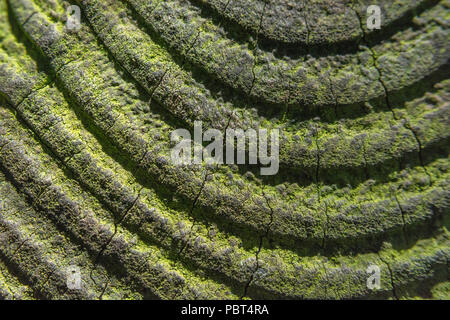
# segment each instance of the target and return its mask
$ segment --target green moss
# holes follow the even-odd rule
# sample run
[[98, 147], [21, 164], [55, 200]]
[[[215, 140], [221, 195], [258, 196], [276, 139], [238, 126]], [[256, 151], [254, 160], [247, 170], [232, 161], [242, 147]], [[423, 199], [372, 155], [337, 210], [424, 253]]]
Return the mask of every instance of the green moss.
[[[21, 196], [26, 215], [13, 210], [4, 217], [6, 263], [4, 280], [0, 284], [0, 296], [33, 297], [63, 297], [59, 290], [64, 286], [63, 268], [76, 257], [83, 266], [84, 275], [89, 275], [87, 291], [68, 298], [221, 298], [320, 298], [327, 299], [428, 297], [431, 286], [442, 281], [448, 254], [448, 152], [447, 107], [448, 81], [436, 75], [446, 54], [444, 43], [447, 36], [438, 20], [447, 13], [438, 5], [422, 11], [420, 18], [431, 23], [412, 29], [398, 28], [398, 35], [380, 43], [366, 37], [368, 47], [336, 55], [334, 49], [322, 56], [281, 56], [241, 30], [239, 35], [227, 34], [214, 17], [188, 4], [130, 1], [135, 9], [118, 2], [83, 2], [83, 26], [78, 33], [66, 32], [64, 12], [69, 3], [19, 0], [0, 7], [0, 63], [1, 97], [11, 109], [2, 109], [0, 132], [0, 163], [9, 187], [0, 191], [10, 202]], [[276, 177], [260, 178], [250, 166], [175, 167], [169, 163], [171, 130], [192, 124], [197, 118], [205, 121], [204, 127], [282, 128], [281, 171]], [[374, 293], [366, 288], [366, 269], [373, 262], [382, 267], [382, 290]], [[391, 16], [393, 25], [408, 16], [407, 11], [423, 4], [410, 2]], [[34, 278], [28, 269], [35, 262], [43, 270], [51, 265], [57, 273]], [[24, 236], [32, 240], [17, 260], [6, 245], [15, 248]], [[342, 41], [333, 29], [323, 27], [317, 34], [335, 34], [335, 41]], [[254, 16], [270, 15], [270, 8], [259, 8]], [[347, 34], [355, 42], [363, 29]], [[321, 1], [317, 1], [310, 14], [320, 12]], [[318, 16], [317, 24], [326, 26], [327, 17]], [[33, 225], [34, 216], [40, 217], [40, 230]], [[267, 20], [261, 19], [261, 32], [266, 33]], [[156, 18], [162, 15], [169, 17], [163, 24]], [[311, 103], [312, 107], [296, 105], [299, 101]], [[312, 32], [310, 42], [318, 41]]]

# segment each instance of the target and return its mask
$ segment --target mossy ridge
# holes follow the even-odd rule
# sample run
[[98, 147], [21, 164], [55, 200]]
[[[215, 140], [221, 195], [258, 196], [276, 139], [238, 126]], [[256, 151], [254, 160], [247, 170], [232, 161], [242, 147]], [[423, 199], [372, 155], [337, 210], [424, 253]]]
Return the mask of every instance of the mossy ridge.
[[[430, 299], [449, 300], [450, 298], [450, 282], [448, 281], [444, 281], [446, 282], [441, 282], [433, 286], [430, 291], [431, 295], [432, 296], [426, 297]], [[409, 296], [414, 299], [420, 299], [423, 297], [413, 295]]]
[[1, 255], [3, 259], [8, 260], [8, 264], [12, 265], [22, 277], [26, 277], [30, 279], [31, 284], [35, 290], [35, 298], [42, 299], [54, 299], [58, 298], [65, 299], [69, 298], [76, 299], [82, 299], [86, 297], [82, 292], [78, 292], [72, 296], [64, 293], [67, 288], [65, 285], [63, 274], [50, 262], [42, 258], [38, 248], [28, 241], [33, 239], [23, 236], [17, 231], [15, 226], [5, 222], [1, 217], [0, 225], [0, 229], [2, 233], [2, 237], [0, 245]]
[[[388, 196], [397, 202], [398, 206], [397, 209], [404, 212], [401, 212], [402, 218], [407, 218], [403, 220], [403, 225], [408, 221], [410, 212], [414, 214], [414, 211], [417, 208], [419, 214], [418, 216], [423, 216], [424, 211], [427, 218], [430, 219], [430, 232], [432, 232], [441, 224], [443, 223], [438, 221], [436, 225], [436, 215], [438, 216], [438, 220], [444, 218], [448, 215], [448, 192], [446, 191], [445, 186], [448, 185], [448, 178], [446, 177], [445, 172], [448, 172], [447, 163], [448, 160], [443, 158], [436, 159], [436, 156], [444, 157], [444, 154], [448, 154], [445, 148], [441, 150], [433, 149], [433, 154], [429, 161], [426, 161], [426, 166], [423, 167], [409, 168], [407, 170], [394, 170], [392, 172], [393, 181], [395, 182], [392, 186], [395, 186], [397, 182], [403, 192], [400, 193], [393, 192]], [[269, 285], [261, 285], [261, 283], [253, 283], [253, 280], [248, 283], [246, 294], [257, 297], [273, 297], [277, 291], [283, 295], [286, 295], [286, 292], [291, 291], [287, 297], [309, 298], [308, 297], [333, 297], [333, 298], [368, 296], [360, 292], [356, 293], [359, 289], [355, 287], [355, 290], [351, 291], [342, 290], [340, 292], [339, 289], [333, 289], [333, 280], [328, 283], [328, 271], [331, 270], [331, 273], [340, 273], [342, 270], [339, 269], [345, 264], [345, 262], [342, 265], [339, 263], [338, 271], [333, 271], [333, 266], [325, 262], [325, 266], [318, 273], [314, 273], [314, 267], [307, 271], [304, 276], [312, 281], [320, 284], [317, 288], [310, 290], [307, 288], [292, 292], [291, 290], [288, 290], [294, 283], [289, 278], [290, 275], [287, 278], [287, 286], [281, 286], [277, 282], [272, 282], [270, 279], [266, 279], [269, 282]], [[264, 278], [265, 271], [264, 268], [259, 268], [263, 265], [275, 268], [275, 273], [280, 272], [282, 274], [284, 273], [283, 264], [280, 264], [278, 269], [277, 262], [279, 259], [285, 261], [287, 256], [287, 262], [289, 259], [296, 260], [292, 258], [292, 252], [289, 249], [277, 249], [272, 247], [273, 243], [270, 242], [270, 238], [267, 239], [264, 236], [261, 239], [262, 242], [267, 243], [262, 246], [255, 258], [248, 261], [248, 268], [253, 272], [254, 277], [252, 278], [258, 280], [261, 275]], [[442, 270], [442, 250], [431, 249], [432, 246], [429, 243], [423, 247], [428, 247], [425, 261], [420, 262], [412, 269], [417, 270], [412, 272], [419, 276], [417, 278], [419, 278], [422, 271], [430, 266], [433, 265], [430, 270]], [[420, 291], [414, 283], [410, 284], [410, 280], [404, 283], [399, 282], [399, 287], [395, 288], [386, 287], [387, 288], [382, 295], [385, 297], [391, 296], [389, 289], [392, 289], [392, 297], [409, 297]], [[415, 120], [414, 118], [416, 114], [423, 114], [425, 110], [425, 114], [434, 108], [430, 106], [435, 104], [436, 101], [430, 104], [426, 100], [425, 103], [419, 101], [420, 108], [411, 108], [411, 119], [408, 114], [410, 110], [406, 113], [403, 112], [404, 110], [394, 110], [395, 114], [400, 115], [399, 118], [402, 118], [408, 121], [411, 121], [410, 124]], [[270, 189], [263, 188], [263, 195], [269, 209], [273, 210], [272, 203], [274, 199], [270, 193]], [[30, 97], [33, 98], [41, 93], [46, 93], [43, 96], [45, 98], [52, 90], [48, 90], [47, 87], [40, 89], [37, 92], [30, 93]], [[433, 114], [427, 115], [427, 117], [438, 118], [445, 114], [445, 108], [439, 112], [429, 112]], [[300, 260], [299, 264], [305, 266], [307, 265], [306, 260], [313, 264], [317, 264], [317, 260], [315, 256], [308, 260], [308, 257], [304, 261]], [[380, 181], [377, 182], [380, 184], [374, 188], [381, 193], [385, 192], [383, 190], [389, 190], [385, 188]], [[426, 273], [431, 282], [436, 278], [435, 272], [427, 272]], [[390, 250], [394, 253], [404, 250], [399, 247], [398, 243], [394, 243], [394, 249]], [[427, 99], [435, 100], [440, 98], [442, 92], [437, 93], [434, 97], [427, 95]], [[326, 186], [320, 186], [319, 191], [323, 191], [325, 195], [331, 191], [327, 190]], [[438, 211], [442, 213], [436, 213], [436, 207], [427, 207], [427, 203], [436, 204], [439, 208]], [[439, 139], [438, 135], [435, 135], [430, 131], [430, 136], [435, 137], [435, 141], [442, 142], [442, 139]], [[364, 270], [361, 268], [351, 269], [358, 273], [364, 275]], [[357, 188], [355, 190], [351, 190], [353, 194], [357, 194], [358, 192], [363, 192], [363, 188]], [[57, 69], [57, 71], [68, 69], [66, 67], [69, 67], [71, 65], [71, 62], [68, 65], [64, 64], [61, 69]], [[388, 233], [384, 232], [380, 239], [389, 239]], [[407, 293], [398, 293], [399, 288], [406, 288]], [[431, 193], [428, 193], [428, 186], [431, 184], [434, 187]], [[136, 133], [141, 127], [133, 125], [133, 130]], [[398, 261], [401, 258], [396, 254], [392, 261]], [[413, 196], [419, 193], [419, 197], [408, 197], [408, 194], [410, 192]], [[323, 231], [326, 231], [328, 227], [326, 224], [322, 226]], [[444, 241], [442, 247], [445, 249], [449, 246]], [[256, 264], [257, 267], [255, 268], [254, 259], [262, 261]], [[70, 68], [65, 73], [70, 74], [74, 70]], [[431, 234], [427, 234], [425, 237], [440, 237], [440, 236], [432, 236]], [[268, 257], [263, 255], [263, 252], [266, 252], [271, 255]], [[372, 187], [368, 185], [363, 187], [372, 190]], [[407, 206], [409, 203], [414, 203], [412, 208]], [[389, 278], [384, 279], [383, 282], [389, 283]], [[348, 279], [354, 279], [353, 276], [344, 280], [345, 284]], [[267, 260], [275, 261], [275, 263], [267, 263]], [[429, 282], [429, 280], [419, 281], [420, 283]], [[362, 238], [358, 236], [354, 240], [361, 240]], [[356, 251], [362, 250], [357, 246], [355, 248]], [[348, 243], [344, 244], [346, 247], [353, 244]], [[416, 246], [412, 252], [418, 252]], [[354, 258], [344, 257], [345, 259], [352, 259], [354, 263]], [[428, 198], [424, 203], [421, 198]], [[318, 275], [319, 278], [309, 276], [312, 275]], [[338, 190], [342, 197], [343, 194], [341, 190]], [[408, 180], [413, 180], [415, 182], [412, 184]], [[420, 245], [419, 252], [424, 245]], [[330, 257], [332, 259], [337, 257], [334, 255]], [[421, 222], [419, 222], [418, 226], [420, 229]], [[189, 245], [184, 250], [189, 250]], [[119, 109], [115, 109], [120, 115]], [[318, 193], [319, 197], [323, 195], [321, 193]], [[263, 206], [265, 202], [258, 204]], [[368, 195], [369, 200], [371, 197], [370, 193]], [[69, 128], [69, 131], [72, 131], [73, 128]], [[225, 181], [221, 180], [220, 183], [224, 183]], [[363, 255], [368, 258], [370, 255]], [[91, 83], [95, 83], [94, 78]], [[301, 294], [303, 290], [306, 294]], [[201, 192], [197, 195], [202, 196]], [[94, 153], [97, 151], [91, 149]], [[421, 243], [425, 243], [421, 239]], [[99, 90], [104, 90], [105, 87]], [[200, 180], [203, 177], [199, 176]], [[395, 199], [394, 195], [398, 198]], [[36, 100], [30, 100], [36, 102]], [[83, 122], [84, 126], [86, 122]], [[442, 188], [436, 192], [436, 190]], [[184, 267], [178, 264], [182, 268]], [[392, 276], [390, 280], [392, 282]], [[322, 286], [322, 282], [325, 286]], [[427, 126], [424, 127], [426, 130]], [[45, 99], [40, 100], [45, 101]], [[140, 150], [137, 148], [135, 150]], [[423, 206], [425, 210], [422, 209]], [[264, 256], [264, 260], [262, 258]]]
[[[19, 103], [15, 108], [33, 130], [53, 152], [54, 154], [76, 177], [87, 188], [114, 213], [114, 219], [119, 221], [123, 212], [133, 204], [122, 224], [132, 230], [141, 230], [145, 237], [175, 253], [185, 246], [188, 240], [198, 239], [199, 235], [193, 237], [188, 234], [192, 227], [192, 222], [188, 220], [190, 207], [181, 207], [181, 211], [174, 214], [174, 210], [155, 200], [159, 196], [152, 190], [146, 189], [136, 183], [134, 178], [111, 159], [102, 153], [101, 147], [92, 135], [83, 129], [76, 116], [69, 108], [62, 95], [55, 88], [45, 87], [25, 98], [21, 97], [9, 97], [12, 105]], [[220, 254], [210, 249], [201, 259], [192, 253], [191, 259], [202, 262], [214, 255], [215, 259], [219, 259]], [[226, 239], [227, 235], [218, 235], [214, 242], [214, 247], [228, 247], [229, 243], [222, 244], [220, 239]], [[227, 273], [242, 281], [248, 277], [239, 275], [241, 271], [237, 269]], [[210, 244], [211, 242], [207, 237], [207, 227], [200, 226], [203, 232], [202, 239]], [[22, 76], [11, 75], [15, 82]], [[7, 86], [12, 81], [4, 79]], [[164, 211], [164, 216], [157, 212]], [[255, 253], [245, 253], [249, 256]]]
[[[5, 210], [2, 211], [2, 222], [7, 224], [11, 223], [10, 227], [21, 235], [20, 237], [36, 247], [38, 251], [37, 255], [45, 261], [50, 261], [43, 267], [51, 269], [55, 276], [50, 281], [58, 281], [57, 290], [64, 288], [67, 279], [68, 267], [74, 264], [80, 268], [82, 280], [82, 296], [77, 296], [75, 291], [68, 289], [66, 298], [72, 299], [76, 298], [95, 299], [99, 298], [108, 299], [115, 299], [140, 298], [138, 294], [130, 293], [126, 286], [111, 275], [105, 278], [101, 267], [94, 267], [94, 263], [87, 253], [82, 250], [55, 227], [52, 221], [47, 218], [40, 212], [33, 210], [26, 202], [21, 195], [17, 194], [13, 187], [1, 173], [1, 191], [4, 196], [4, 204]], [[29, 287], [40, 292], [39, 288], [35, 289], [36, 281], [41, 276], [33, 273], [27, 280], [33, 284]], [[65, 296], [63, 291], [51, 292], [52, 296], [45, 297], [59, 299]], [[33, 270], [34, 268], [18, 262], [17, 270]], [[96, 268], [100, 269], [92, 275], [90, 271]], [[53, 285], [48, 286], [54, 289]]]
[[[93, 181], [94, 185], [90, 184], [90, 189], [99, 194], [101, 199], [105, 199], [109, 206], [114, 211], [120, 212], [129, 207], [135, 197], [130, 195], [124, 196], [132, 190], [136, 192], [140, 186], [135, 186], [128, 190], [118, 188], [114, 179], [118, 178], [123, 181], [127, 180], [129, 181], [135, 179], [128, 173], [116, 174], [116, 178], [112, 179], [110, 174], [106, 172], [103, 174], [105, 178], [92, 179], [90, 176], [94, 177], [98, 176], [97, 169], [80, 169], [90, 167], [89, 163], [92, 163], [93, 168], [99, 165], [102, 167], [102, 162], [106, 159], [101, 156], [95, 156], [99, 151], [101, 147], [99, 146], [93, 148], [92, 144], [87, 148], [82, 141], [88, 139], [95, 143], [95, 139], [79, 132], [78, 126], [75, 126], [71, 129], [65, 129], [61, 127], [60, 123], [72, 124], [77, 117], [73, 114], [64, 113], [61, 108], [63, 103], [58, 101], [64, 98], [55, 96], [53, 89], [42, 88], [36, 93], [31, 95], [25, 100], [20, 96], [11, 100], [22, 101], [26, 103], [16, 107], [21, 112], [23, 117], [30, 119], [30, 124], [39, 133], [49, 146], [53, 146], [53, 149], [61, 160], [67, 160], [69, 168], [80, 174], [81, 181]], [[49, 127], [53, 127], [52, 131], [58, 132], [60, 134], [50, 136], [44, 131]], [[120, 172], [120, 168], [115, 165], [111, 166], [105, 163], [106, 167], [111, 171]], [[380, 195], [384, 195], [390, 186], [385, 184], [386, 189], [379, 192]], [[57, 100], [54, 102], [46, 97], [52, 97]], [[89, 155], [86, 150], [90, 150], [93, 154]], [[15, 80], [21, 77], [13, 76]], [[103, 190], [104, 186], [110, 186]], [[114, 198], [111, 194], [117, 194]], [[100, 164], [93, 164], [98, 161]], [[102, 184], [102, 188], [98, 187]], [[9, 83], [7, 79], [4, 80]], [[187, 227], [189, 230], [189, 223]]]
[[16, 276], [10, 273], [2, 259], [0, 257], [0, 300], [33, 300], [33, 295], [32, 291], [28, 285], [22, 283]]
[[[24, 118], [31, 120], [30, 124], [37, 132], [45, 135], [45, 128], [52, 127], [51, 132], [62, 139], [55, 140], [50, 137], [44, 138], [53, 148], [60, 159], [67, 159], [76, 163], [74, 165], [67, 165], [75, 172], [80, 171], [76, 168], [89, 167], [89, 165], [77, 166], [77, 156], [88, 150], [99, 150], [99, 147], [94, 147], [91, 142], [90, 147], [83, 146], [84, 142], [80, 141], [77, 145], [80, 150], [75, 151], [65, 154], [66, 150], [71, 150], [71, 144], [75, 145], [76, 139], [70, 135], [82, 137], [84, 141], [93, 140], [87, 137], [87, 133], [82, 134], [77, 126], [72, 125], [73, 121], [64, 109], [65, 102], [62, 101], [62, 96], [53, 92], [56, 90], [49, 88], [44, 88], [33, 94], [24, 100], [19, 97], [18, 100], [22, 101], [21, 105], [17, 107]], [[130, 228], [136, 228], [138, 224], [143, 222], [139, 218], [142, 214], [141, 210], [145, 210], [146, 214], [151, 213], [148, 207], [146, 209], [144, 204], [137, 204], [129, 212], [123, 224], [126, 225], [128, 220], [137, 220], [135, 224], [131, 223]], [[197, 234], [189, 238], [195, 238], [195, 244], [190, 244], [194, 248], [204, 248], [208, 240], [204, 235], [202, 239]], [[114, 189], [118, 182], [102, 182], [102, 192], [108, 192], [111, 196], [115, 193]], [[98, 172], [86, 170], [83, 174], [89, 171], [90, 173], [81, 177], [81, 181], [86, 181], [87, 185], [93, 179], [95, 184], [95, 176], [98, 176]], [[211, 252], [205, 254], [205, 260], [201, 259], [194, 259], [203, 263], [206, 268], [211, 268], [206, 261], [212, 262], [213, 259], [207, 259], [208, 255], [211, 258]], [[123, 209], [130, 205], [126, 203], [127, 199], [135, 199], [136, 197], [132, 195], [125, 197], [125, 202], [122, 202], [118, 207]], [[234, 269], [233, 266], [228, 275], [233, 275], [233, 279], [240, 273], [240, 269]], [[51, 126], [51, 121], [46, 120], [49, 119], [59, 119], [56, 126]], [[193, 250], [192, 257], [198, 254], [198, 251]], [[99, 194], [95, 191], [100, 187], [92, 187], [93, 192]], [[156, 232], [150, 229], [150, 234], [150, 238], [154, 238], [151, 234]], [[86, 159], [87, 153], [86, 156], [81, 156], [80, 159]], [[236, 255], [242, 260], [242, 254]], [[56, 118], [54, 116], [55, 112], [59, 114]], [[64, 128], [64, 126], [69, 127], [73, 127], [72, 129]], [[37, 117], [32, 114], [37, 111]], [[185, 252], [191, 252], [187, 247]], [[170, 246], [170, 242], [168, 245], [162, 245], [165, 247]], [[101, 181], [101, 175], [97, 178]], [[121, 202], [120, 197], [116, 201]], [[237, 279], [243, 279], [239, 275]], [[54, 108], [55, 102], [58, 107]], [[113, 211], [116, 206], [112, 205]], [[198, 244], [201, 239], [202, 245]], [[42, 122], [44, 129], [40, 126]], [[216, 259], [221, 255], [218, 255], [214, 258]], [[116, 178], [121, 176], [116, 174]], [[100, 194], [100, 198], [105, 197]], [[60, 124], [65, 123], [63, 127]], [[88, 158], [94, 158], [92, 155]], [[223, 234], [218, 237], [224, 237]], [[125, 191], [124, 196], [128, 193]], [[38, 121], [32, 119], [40, 119]], [[57, 150], [63, 150], [63, 154], [62, 152]], [[190, 229], [188, 225], [186, 229]], [[147, 238], [149, 234], [146, 232]], [[119, 170], [116, 167], [115, 171]], [[215, 242], [218, 240], [215, 237]], [[65, 148], [64, 144], [68, 146]], [[183, 224], [187, 222], [184, 220]], [[67, 163], [63, 160], [63, 163]], [[113, 187], [108, 187], [110, 185]]]
[[[287, 124], [274, 125], [268, 121], [261, 119], [256, 119], [244, 113], [242, 119], [249, 119], [254, 123], [249, 126], [255, 127], [260, 126], [267, 126], [271, 128], [281, 128], [290, 132], [286, 135], [283, 135], [281, 141], [281, 157], [280, 162], [283, 167], [296, 166], [300, 169], [306, 169], [307, 174], [315, 170], [316, 160], [316, 154], [315, 145], [307, 142], [311, 132], [311, 128], [315, 126], [314, 121], [307, 122], [303, 122], [298, 125], [289, 123]], [[357, 144], [352, 143], [352, 137], [343, 142], [341, 136], [359, 136], [359, 131], [351, 132], [343, 132], [340, 136], [336, 136], [336, 131], [340, 130], [341, 124], [335, 125], [330, 125], [322, 126], [320, 131], [328, 138], [331, 149], [323, 148], [324, 151], [329, 153], [322, 158], [330, 157], [329, 161], [323, 162], [323, 165], [331, 167], [338, 165], [352, 167], [365, 165], [361, 148], [356, 149]], [[410, 132], [408, 135], [411, 143], [406, 142], [401, 132], [395, 132], [394, 140], [388, 139], [392, 144], [391, 148], [384, 148], [385, 152], [389, 152], [392, 154], [380, 157], [371, 154], [371, 148], [380, 149], [378, 145], [372, 146], [371, 141], [377, 142], [377, 138], [369, 141], [366, 159], [372, 162], [378, 163], [382, 159], [391, 158], [395, 155], [403, 153], [413, 152], [417, 150], [416, 143]], [[381, 112], [380, 119], [375, 123], [376, 119], [378, 115], [370, 114], [363, 118], [367, 118], [367, 123], [373, 122], [374, 127], [382, 126], [385, 127], [387, 123]], [[349, 163], [345, 159], [339, 158], [333, 161], [333, 157], [337, 155], [343, 156], [349, 154], [356, 155], [357, 163], [353, 162]], [[235, 116], [231, 116], [228, 127], [248, 128], [249, 124], [241, 123], [232, 123]], [[109, 40], [110, 36], [106, 34], [103, 38], [101, 33], [100, 36], [108, 45], [110, 49], [114, 51], [114, 43]], [[227, 123], [226, 118], [219, 118], [219, 122], [212, 123], [213, 127], [220, 128], [223, 123]], [[158, 88], [165, 85], [164, 81], [170, 77], [170, 73], [165, 75]], [[126, 66], [125, 58], [122, 52], [119, 56], [119, 60]], [[338, 142], [338, 148], [340, 152], [335, 152], [334, 147], [336, 139]], [[205, 120], [200, 113], [194, 112], [198, 119]], [[177, 116], [185, 120], [184, 113], [177, 112]], [[96, 11], [95, 7], [89, 7], [93, 12], [97, 12], [97, 17], [102, 13]], [[394, 121], [391, 115], [387, 112], [386, 117], [390, 121]], [[139, 76], [135, 78], [146, 87]], [[342, 142], [343, 149], [339, 149], [339, 142]], [[152, 88], [147, 87], [149, 92], [154, 92]], [[207, 126], [214, 120], [208, 119]], [[392, 135], [393, 132], [386, 132], [386, 134]], [[96, 22], [94, 20], [93, 24], [95, 29]], [[352, 122], [346, 122], [351, 126]], [[400, 142], [399, 146], [394, 145]], [[107, 28], [109, 34], [111, 30]], [[324, 145], [328, 143], [324, 140]], [[427, 144], [423, 142], [423, 147]], [[326, 135], [330, 132], [331, 136]], [[382, 140], [384, 144], [386, 140]], [[302, 141], [302, 136], [305, 141]]]
[[[307, 154], [310, 154], [306, 159], [302, 157], [303, 163], [306, 163], [305, 166], [315, 169], [316, 155], [316, 151], [313, 147], [308, 153], [308, 149], [304, 150]], [[359, 165], [360, 167], [363, 163], [363, 157], [362, 153], [361, 148], [357, 148], [360, 150], [349, 151], [351, 150], [344, 150], [339, 154], [356, 153], [360, 153], [356, 156], [360, 161], [356, 164], [352, 163], [348, 166], [355, 165]], [[416, 143], [413, 140], [413, 138], [409, 132], [409, 136], [411, 143], [407, 144], [404, 140], [404, 136], [399, 140], [404, 142], [400, 145], [403, 146], [409, 151], [417, 149]], [[328, 126], [323, 127], [325, 128], [321, 128], [321, 134], [325, 132], [331, 131], [331, 132], [335, 131], [339, 131], [339, 127], [333, 127], [327, 128]], [[370, 156], [366, 157], [371, 163], [373, 159], [377, 159], [379, 157], [370, 154], [370, 150], [369, 149], [368, 155]], [[386, 121], [382, 116], [380, 120], [376, 125], [385, 125]], [[322, 162], [322, 166], [328, 166], [333, 167], [333, 162]], [[370, 122], [374, 122], [375, 118], [377, 118], [372, 116], [368, 118], [366, 123]], [[391, 153], [398, 155], [402, 153], [396, 148], [394, 148], [395, 151]], [[345, 142], [344, 145], [351, 146], [355, 145], [359, 145], [358, 143], [354, 144]], [[341, 163], [343, 162], [340, 157], [335, 163]], [[332, 149], [329, 155], [337, 154]], [[312, 134], [304, 133], [306, 134], [300, 134], [300, 136], [306, 135], [307, 136]], [[351, 132], [344, 132], [350, 136]], [[299, 145], [293, 144], [292, 148], [293, 148]], [[388, 120], [391, 114], [387, 113]], [[305, 147], [300, 147], [301, 151]], [[286, 154], [292, 154], [293, 153], [286, 152]], [[324, 151], [327, 151], [327, 148], [324, 148]], [[358, 129], [361, 124], [362, 122], [358, 125]], [[307, 129], [311, 132], [311, 128]], [[356, 131], [355, 135], [360, 131]], [[379, 145], [375, 147], [379, 149]], [[389, 147], [384, 149], [389, 150]], [[312, 145], [310, 142], [310, 149]], [[326, 144], [325, 140], [323, 144]], [[326, 158], [325, 156], [321, 158]], [[296, 163], [301, 162], [297, 161]], [[375, 141], [378, 139], [374, 139]], [[426, 145], [425, 143], [422, 145]], [[283, 163], [283, 156], [282, 161]], [[330, 144], [333, 145], [333, 143]], [[290, 140], [292, 139], [287, 139]]]
[[419, 146], [413, 133], [405, 127], [405, 122], [413, 127], [420, 142], [421, 148], [425, 149], [448, 139], [448, 130], [443, 130], [449, 122], [449, 106], [445, 99], [449, 91], [449, 81], [445, 80], [435, 85], [436, 93], [428, 93], [424, 96], [407, 102], [403, 106], [395, 105], [393, 111], [370, 113], [366, 116], [350, 121], [342, 121], [336, 124], [322, 123], [318, 121], [300, 130], [286, 131], [282, 142], [280, 164], [300, 169], [315, 168], [317, 152], [314, 141], [317, 140], [320, 151], [320, 164], [321, 170], [340, 168], [370, 167], [386, 163], [390, 160], [399, 159], [408, 154], [417, 154]]
[[[273, 269], [264, 262], [270, 260], [274, 264], [281, 259], [287, 259], [282, 252], [272, 251], [262, 252], [260, 256], [260, 266], [251, 288], [257, 289], [273, 278], [282, 277], [284, 286], [279, 290], [286, 293], [298, 292], [294, 286], [301, 286], [303, 295], [295, 297], [297, 298], [344, 299], [353, 299], [365, 297], [391, 299], [409, 297], [416, 291], [418, 283], [423, 285], [428, 282], [433, 283], [445, 281], [447, 274], [447, 261], [450, 255], [448, 230], [444, 227], [431, 238], [418, 241], [413, 247], [403, 250], [394, 250], [389, 243], [385, 243], [379, 252], [349, 257], [345, 256], [336, 256], [329, 258], [322, 257], [322, 261], [316, 261], [317, 257], [313, 258], [305, 257], [298, 261], [293, 260], [285, 269]], [[366, 283], [367, 277], [366, 270], [369, 265], [378, 265], [381, 270], [381, 291], [373, 292], [367, 289]]]
[[[294, 231], [294, 234], [301, 235], [302, 239], [303, 238], [309, 234], [312, 234], [319, 238], [320, 238], [323, 233], [322, 231], [317, 232], [316, 228], [320, 228], [324, 223], [322, 222], [326, 219], [325, 214], [321, 214], [317, 224], [313, 225], [312, 230], [306, 230], [304, 226], [300, 226], [300, 228], [296, 231]], [[266, 206], [264, 204], [265, 202], [263, 198], [262, 201], [258, 199], [255, 203], [258, 205], [252, 207], [257, 209], [262, 207]], [[265, 229], [265, 227], [261, 227], [267, 225], [267, 223], [260, 224], [257, 220], [256, 222], [252, 224], [256, 228], [260, 228]], [[248, 225], [248, 219], [243, 218], [242, 223], [247, 223]], [[71, 65], [67, 65], [61, 70], [66, 70], [66, 69], [71, 67]], [[211, 201], [206, 201], [211, 199], [206, 199], [204, 203], [208, 203], [211, 207]], [[198, 199], [201, 201], [203, 198], [204, 193], [202, 193]], [[201, 180], [199, 180], [197, 185], [198, 189], [202, 184], [201, 185]], [[320, 206], [321, 213], [323, 213], [324, 209], [323, 206]], [[235, 201], [236, 197], [237, 196], [233, 196], [232, 198], [233, 202]], [[193, 193], [188, 193], [188, 198], [190, 194], [198, 194], [195, 192], [191, 192]], [[217, 188], [213, 186], [211, 190], [217, 190]], [[247, 196], [245, 194], [243, 199], [244, 203], [246, 201], [245, 197]], [[295, 206], [290, 206], [289, 209], [290, 211]], [[75, 83], [79, 83], [79, 79], [78, 78], [75, 82]], [[127, 150], [132, 148], [128, 148], [127, 147], [123, 148], [123, 149]], [[209, 183], [205, 184], [206, 188], [209, 188], [208, 184]], [[35, 17], [29, 20], [31, 21], [28, 23], [31, 23]], [[267, 207], [262, 209], [267, 212]], [[218, 182], [222, 185], [222, 181], [225, 181], [223, 180]], [[72, 75], [67, 75], [67, 79], [68, 78]], [[86, 104], [90, 102], [86, 100]], [[101, 121], [99, 121], [100, 125], [102, 125]], [[253, 210], [251, 207], [249, 212]], [[269, 218], [266, 212], [267, 219]], [[70, 88], [71, 86], [72, 85], [67, 86]], [[146, 156], [149, 156], [148, 152]], [[82, 105], [85, 104], [85, 103], [81, 103]], [[242, 205], [239, 209], [241, 210]], [[63, 77], [63, 81], [64, 79], [66, 77]], [[240, 221], [240, 220], [235, 219], [235, 220]], [[121, 130], [121, 134], [123, 133]], [[146, 160], [144, 157], [144, 161]], [[208, 191], [207, 189], [204, 190]], [[312, 212], [311, 209], [310, 212]], [[283, 234], [283, 232], [280, 233]]]
[[[11, 163], [20, 163], [20, 161], [19, 161], [13, 157], [12, 158], [10, 152], [10, 157], [7, 158], [11, 160]], [[19, 168], [20, 172], [15, 174], [22, 174], [27, 171], [22, 168]], [[321, 295], [314, 295], [312, 292], [310, 297], [324, 297]], [[7, 149], [9, 148], [7, 144], [6, 146], [3, 147], [2, 152], [3, 153], [5, 152], [5, 148]], [[40, 196], [41, 198], [44, 197], [45, 192], [43, 193], [41, 193]], [[5, 159], [2, 159], [2, 163], [4, 164], [5, 163]], [[41, 203], [40, 203], [39, 204], [41, 207], [45, 205]], [[302, 263], [305, 263], [305, 260], [301, 259]], [[354, 279], [354, 277], [352, 276], [348, 278], [350, 279]], [[265, 264], [261, 264], [261, 266], [268, 266]], [[36, 164], [33, 164], [33, 167], [36, 168]], [[273, 253], [269, 253], [271, 254], [269, 255], [273, 257]], [[264, 259], [264, 255], [261, 255], [262, 259]], [[315, 277], [310, 280], [314, 279], [317, 280], [317, 277]], [[36, 186], [36, 183], [33, 183], [33, 186]], [[320, 288], [316, 289], [320, 292]], [[52, 181], [56, 180], [57, 179], [52, 179]], [[21, 148], [21, 150], [24, 150], [24, 148]], [[73, 190], [73, 186], [72, 188], [69, 190]], [[27, 190], [27, 188], [24, 188], [24, 190]], [[282, 271], [282, 274], [284, 274], [284, 271]], [[42, 207], [41, 210], [44, 210]], [[27, 175], [29, 174], [31, 173], [27, 173]], [[47, 188], [51, 188], [53, 187], [49, 187]], [[316, 272], [315, 275], [317, 276]], [[105, 253], [104, 253], [105, 255], [107, 254]], [[36, 202], [35, 200], [34, 203]], [[306, 263], [305, 266], [307, 265]], [[362, 272], [357, 272], [360, 273]]]

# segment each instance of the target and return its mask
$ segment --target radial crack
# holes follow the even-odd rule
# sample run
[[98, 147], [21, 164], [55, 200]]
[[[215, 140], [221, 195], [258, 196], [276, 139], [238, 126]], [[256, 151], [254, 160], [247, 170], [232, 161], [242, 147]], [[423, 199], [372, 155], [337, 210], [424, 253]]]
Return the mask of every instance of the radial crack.
[[[423, 157], [423, 150], [421, 141], [419, 139], [417, 134], [413, 128], [408, 124], [405, 118], [403, 123], [400, 117], [399, 119], [394, 110], [390, 101], [389, 95], [389, 91], [383, 79], [383, 73], [382, 69], [378, 66], [378, 59], [377, 55], [372, 47], [368, 44], [366, 33], [363, 27], [362, 19], [358, 11], [352, 6], [351, 7], [355, 13], [358, 18], [360, 27], [363, 35], [361, 40], [365, 44], [369, 51], [371, 55], [373, 62], [373, 67], [377, 70], [378, 76], [378, 80], [382, 87], [384, 92], [385, 99], [386, 105], [391, 112], [393, 116], [394, 120], [401, 122], [404, 128], [410, 131], [414, 137], [416, 141], [418, 149], [418, 154], [420, 165], [423, 169], [428, 177], [431, 185], [432, 183], [432, 178], [424, 164]], [[353, 1], [353, 5], [355, 4]]]

